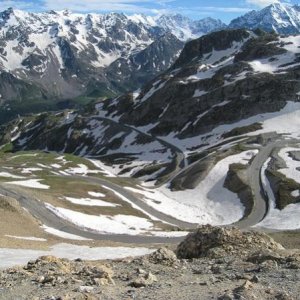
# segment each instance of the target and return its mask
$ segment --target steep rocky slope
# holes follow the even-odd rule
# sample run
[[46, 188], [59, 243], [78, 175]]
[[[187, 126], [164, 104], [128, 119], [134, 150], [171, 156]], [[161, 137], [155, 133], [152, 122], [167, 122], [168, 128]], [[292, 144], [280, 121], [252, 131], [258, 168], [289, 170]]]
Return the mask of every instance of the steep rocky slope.
[[106, 76], [111, 79], [111, 84], [115, 90], [124, 91], [133, 90], [141, 86], [151, 78], [169, 68], [174, 63], [174, 59], [179, 57], [180, 53], [184, 46], [184, 43], [176, 38], [173, 34], [167, 33], [156, 40], [145, 49], [126, 58], [120, 58], [113, 62], [106, 70]]
[[167, 140], [176, 142], [185, 149], [193, 149], [220, 137], [235, 126], [248, 126], [260, 120], [251, 117], [267, 113], [277, 112], [284, 108], [288, 101], [298, 101], [299, 84], [297, 80], [299, 69], [298, 51], [299, 37], [281, 37], [259, 31], [251, 32], [244, 30], [228, 30], [214, 33], [188, 43], [171, 69], [148, 84], [138, 93], [128, 94], [119, 98], [102, 102], [97, 105], [95, 113], [140, 128], [150, 134], [163, 137]]

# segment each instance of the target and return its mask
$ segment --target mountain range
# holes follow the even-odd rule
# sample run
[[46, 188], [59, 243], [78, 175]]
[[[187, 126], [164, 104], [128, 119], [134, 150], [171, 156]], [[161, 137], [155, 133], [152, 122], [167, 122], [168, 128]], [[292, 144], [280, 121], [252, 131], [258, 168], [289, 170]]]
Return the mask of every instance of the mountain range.
[[[0, 114], [2, 122], [10, 115], [44, 109], [50, 109], [52, 104], [60, 100], [73, 99], [82, 95], [95, 97], [110, 96], [139, 87], [143, 84], [171, 66], [174, 61], [179, 55], [187, 39], [197, 37], [210, 31], [217, 30], [226, 26], [220, 21], [209, 18], [198, 21], [193, 21], [180, 15], [162, 16], [156, 18], [139, 15], [127, 16], [123, 14], [112, 13], [103, 15], [95, 14], [74, 14], [68, 11], [37, 13], [32, 13], [16, 10], [10, 8], [0, 14], [0, 92], [2, 103]], [[69, 105], [68, 101], [63, 101], [58, 107]]]
[[276, 3], [258, 11], [252, 11], [241, 17], [234, 20], [227, 26], [219, 20], [208, 18], [195, 21], [178, 14], [153, 17], [142, 15], [127, 15], [114, 13], [106, 14], [75, 14], [68, 11], [53, 11], [42, 13], [31, 13], [12, 9], [8, 9], [0, 14], [0, 118], [2, 123], [19, 114], [64, 108], [88, 102], [98, 97], [110, 97], [138, 89], [172, 66], [180, 54], [186, 42], [211, 32], [226, 29], [244, 28], [253, 30], [257, 28], [282, 34], [295, 34], [300, 32], [300, 7]]
[[[118, 165], [130, 162], [135, 164], [120, 173], [136, 174], [139, 161], [143, 162], [147, 161], [152, 165], [154, 160], [158, 166], [170, 164], [178, 151], [186, 153], [191, 162], [197, 152], [229, 138], [235, 138], [239, 135], [263, 129], [262, 123], [269, 114], [276, 113], [286, 107], [289, 100], [297, 100], [300, 87], [298, 80], [300, 62], [297, 52], [300, 45], [299, 37], [283, 37], [258, 30], [254, 31], [237, 29], [219, 31], [188, 42], [172, 67], [137, 91], [128, 93], [118, 97], [105, 100], [89, 106], [83, 111], [75, 111], [66, 113], [44, 114], [15, 121], [2, 134], [2, 144], [13, 140], [14, 150], [48, 150], [86, 156], [100, 157]], [[157, 165], [152, 171], [157, 170]]]

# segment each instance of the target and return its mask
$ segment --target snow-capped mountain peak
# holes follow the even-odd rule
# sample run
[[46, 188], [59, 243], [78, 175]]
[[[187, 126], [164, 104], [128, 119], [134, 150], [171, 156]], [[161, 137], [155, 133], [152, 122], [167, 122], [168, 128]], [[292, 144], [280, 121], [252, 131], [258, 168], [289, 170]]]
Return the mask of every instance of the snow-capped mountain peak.
[[[134, 15], [130, 16], [120, 13], [97, 14], [93, 13], [84, 14], [80, 13], [73, 13], [67, 10], [33, 13], [9, 8], [0, 13], [0, 93], [3, 100], [27, 99], [26, 92], [31, 98], [40, 99], [71, 99], [78, 96], [92, 93], [96, 90], [97, 95], [109, 95], [123, 91], [124, 87], [136, 89], [142, 84], [168, 68], [175, 61], [183, 47], [183, 41], [202, 35], [207, 29], [207, 22], [198, 23], [180, 15], [156, 16]], [[223, 25], [214, 20], [210, 20], [212, 31]], [[128, 82], [133, 83], [129, 87]]]
[[226, 27], [224, 23], [219, 20], [211, 18], [206, 18], [199, 20], [195, 21], [183, 16], [179, 14], [171, 14], [169, 15], [163, 15], [159, 17], [156, 21], [157, 25], [169, 31], [177, 37], [178, 39], [183, 40], [194, 39], [200, 37], [200, 36], [213, 31], [219, 30]]
[[299, 6], [293, 6], [277, 2], [270, 5], [259, 11], [252, 11], [240, 17], [235, 19], [230, 23], [229, 28], [244, 28], [253, 29], [260, 28], [269, 31], [274, 31], [278, 33], [285, 34], [296, 34], [300, 32], [300, 11]]

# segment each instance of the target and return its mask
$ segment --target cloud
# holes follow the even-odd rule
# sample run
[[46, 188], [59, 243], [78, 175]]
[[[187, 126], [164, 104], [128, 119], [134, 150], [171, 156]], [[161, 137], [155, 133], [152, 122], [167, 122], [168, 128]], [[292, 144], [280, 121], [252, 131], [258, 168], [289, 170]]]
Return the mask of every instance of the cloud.
[[37, 5], [36, 2], [38, 1], [23, 1], [5, 0], [1, 0], [0, 3], [0, 11], [2, 11], [10, 7], [11, 7], [23, 10], [33, 10], [35, 9]]
[[101, 11], [105, 12], [112, 11], [121, 11], [127, 13], [154, 13], [161, 10], [165, 9], [170, 3], [176, 0], [0, 0], [0, 10], [4, 10], [11, 7], [24, 10], [35, 11], [55, 10], [59, 10], [68, 9], [75, 12], [84, 12]]
[[164, 7], [168, 2], [173, 2], [173, 0], [161, 0], [157, 1], [149, 0], [105, 0], [101, 1], [97, 0], [44, 0], [43, 8], [46, 10], [61, 10], [67, 8], [72, 11], [82, 12], [97, 11], [120, 11], [130, 13], [150, 13], [154, 11]]
[[164, 13], [174, 13], [179, 12], [183, 14], [188, 15], [195, 16], [193, 15], [202, 16], [211, 16], [211, 17], [216, 15], [218, 16], [223, 13], [225, 14], [229, 14], [233, 13], [242, 14], [249, 12], [250, 8], [240, 7], [229, 7], [209, 6], [196, 6], [191, 8], [189, 7], [175, 7], [175, 8], [164, 11], [161, 12]]
[[281, 1], [275, 0], [246, 0], [247, 3], [253, 5], [261, 7], [265, 7], [271, 4], [275, 3], [279, 3]]
[[199, 10], [201, 10], [209, 12], [217, 12], [234, 13], [241, 13], [248, 12], [249, 10], [249, 8], [237, 7], [198, 7]]

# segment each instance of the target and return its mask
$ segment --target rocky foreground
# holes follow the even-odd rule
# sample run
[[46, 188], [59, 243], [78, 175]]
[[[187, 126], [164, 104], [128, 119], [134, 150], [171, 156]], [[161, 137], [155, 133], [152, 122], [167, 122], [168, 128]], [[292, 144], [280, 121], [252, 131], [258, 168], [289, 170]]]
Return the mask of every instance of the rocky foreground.
[[143, 257], [125, 259], [116, 261], [88, 262], [80, 260], [73, 261], [47, 256], [28, 262], [27, 266], [11, 268], [0, 273], [0, 299], [138, 299], [221, 299], [225, 300], [236, 299], [300, 299], [300, 287], [298, 283], [300, 279], [300, 250], [287, 250], [268, 236], [262, 233], [254, 232], [242, 232], [234, 228], [226, 228], [203, 226], [193, 233], [189, 234], [186, 238], [177, 248], [175, 252], [166, 248], [162, 248], [151, 254]]

